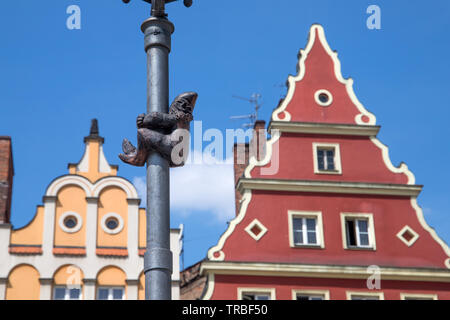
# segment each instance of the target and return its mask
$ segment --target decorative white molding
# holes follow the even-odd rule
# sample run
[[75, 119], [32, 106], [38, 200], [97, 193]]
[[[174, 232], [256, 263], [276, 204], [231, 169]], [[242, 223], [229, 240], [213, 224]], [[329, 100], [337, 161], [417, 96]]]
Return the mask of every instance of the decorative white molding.
[[407, 165], [406, 164], [402, 162], [399, 167], [395, 167], [392, 163], [389, 156], [389, 151], [388, 147], [375, 137], [370, 137], [371, 141], [379, 148], [381, 149], [382, 153], [382, 157], [384, 162], [386, 166], [391, 172], [396, 173], [401, 173], [406, 175], [408, 179], [408, 180], [407, 184], [414, 185], [415, 183], [415, 177], [413, 173], [409, 170]]
[[89, 168], [89, 157], [88, 146], [89, 142], [86, 142], [85, 146], [85, 150], [81, 160], [79, 162], [76, 166], [76, 171], [81, 172], [88, 172]]
[[[316, 91], [314, 95], [315, 101], [318, 105], [323, 107], [327, 107], [331, 105], [333, 101], [333, 96], [328, 90], [322, 89], [317, 91]], [[320, 99], [320, 95], [321, 95], [324, 94], [328, 96], [328, 101], [326, 102], [322, 102]]]
[[[101, 220], [101, 227], [103, 231], [109, 234], [114, 235], [119, 233], [123, 230], [124, 226], [124, 221], [122, 217], [119, 214], [111, 212], [104, 215], [103, 216]], [[114, 229], [109, 229], [106, 224], [106, 223], [109, 218], [113, 218], [117, 220], [118, 224], [118, 226]]]
[[[411, 247], [419, 237], [418, 233], [415, 232], [412, 228], [407, 225], [406, 225], [396, 234], [397, 238], [399, 238], [403, 243], [409, 247]], [[412, 237], [409, 241], [402, 236], [405, 232], [407, 232], [411, 233]]]
[[207, 276], [208, 281], [207, 284], [207, 290], [201, 299], [204, 300], [210, 300], [213, 294], [215, 285], [215, 277], [214, 273], [209, 273]]
[[[63, 213], [60, 217], [59, 221], [59, 226], [64, 232], [69, 233], [74, 233], [78, 232], [81, 228], [83, 224], [83, 220], [81, 216], [77, 213], [72, 211], [70, 211]], [[76, 220], [76, 226], [72, 228], [69, 228], [65, 226], [64, 222], [67, 217], [74, 217]]]
[[[236, 262], [214, 261], [207, 261], [202, 263], [200, 273], [209, 275], [212, 273], [216, 274], [262, 276], [297, 277], [325, 278], [350, 279], [367, 279], [367, 266], [353, 266], [321, 265], [292, 264]], [[387, 267], [380, 267], [380, 274], [384, 280], [426, 281], [435, 282], [450, 282], [450, 271], [446, 269], [438, 269]]]
[[[416, 197], [411, 197], [411, 204], [414, 209], [415, 209], [416, 213], [416, 215], [421, 225], [442, 248], [446, 254], [446, 255], [450, 257], [450, 249], [448, 245], [439, 237], [434, 229], [429, 226], [425, 220], [424, 215], [422, 209], [418, 206]], [[444, 262], [448, 269], [450, 269], [450, 258], [447, 258]]]
[[[258, 219], [254, 219], [245, 229], [245, 230], [254, 240], [258, 241], [266, 234], [267, 230], [267, 229]], [[260, 232], [256, 235], [254, 234], [252, 230], [256, 225], [260, 230]]]
[[[226, 240], [233, 232], [237, 225], [241, 222], [245, 215], [245, 213], [250, 202], [252, 196], [251, 191], [247, 190], [243, 192], [242, 202], [240, 210], [238, 215], [230, 222], [228, 227], [224, 234], [220, 238], [216, 246], [213, 247], [208, 250], [208, 259], [214, 261], [224, 261], [225, 255], [222, 250]], [[219, 255], [217, 258], [214, 253], [218, 253]]]
[[100, 143], [99, 150], [99, 172], [104, 173], [111, 173], [111, 167], [108, 162], [104, 154], [103, 147], [102, 143], [101, 145]]
[[71, 185], [75, 185], [81, 187], [85, 191], [86, 197], [98, 197], [102, 190], [106, 188], [111, 186], [115, 186], [120, 188], [126, 192], [128, 198], [134, 199], [139, 198], [137, 192], [135, 188], [130, 182], [123, 178], [115, 176], [110, 176], [103, 178], [99, 180], [93, 184], [86, 178], [82, 176], [76, 175], [66, 175], [58, 178], [53, 181], [49, 186], [46, 191], [45, 197], [57, 196], [60, 189], [66, 186]]
[[416, 185], [385, 184], [375, 183], [351, 182], [320, 181], [304, 180], [259, 179], [252, 179], [240, 178], [238, 182], [237, 187], [240, 192], [247, 190], [263, 190], [278, 191], [301, 192], [331, 193], [346, 194], [362, 194], [379, 195], [402, 196], [417, 196], [422, 189], [422, 186]]
[[377, 135], [380, 129], [380, 126], [368, 125], [337, 124], [318, 123], [304, 122], [291, 122], [275, 121], [271, 121], [269, 125], [268, 131], [271, 132], [271, 130], [278, 130], [282, 132], [308, 134], [331, 135], [361, 136], [367, 136], [369, 137]]

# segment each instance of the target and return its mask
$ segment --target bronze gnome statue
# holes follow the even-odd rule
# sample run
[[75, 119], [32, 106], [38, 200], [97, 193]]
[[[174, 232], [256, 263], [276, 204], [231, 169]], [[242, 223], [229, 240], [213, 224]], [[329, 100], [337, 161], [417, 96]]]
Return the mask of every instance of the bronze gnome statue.
[[149, 153], [153, 151], [158, 153], [163, 157], [169, 161], [170, 167], [176, 167], [183, 166], [187, 158], [189, 142], [189, 133], [190, 123], [193, 119], [193, 111], [198, 95], [194, 92], [188, 92], [178, 95], [171, 104], [169, 113], [151, 112], [147, 114], [140, 114], [137, 118], [137, 126], [138, 130], [137, 139], [138, 144], [137, 149], [125, 138], [122, 144], [123, 154], [119, 154], [119, 158], [125, 162], [135, 166], [142, 166], [146, 163]]

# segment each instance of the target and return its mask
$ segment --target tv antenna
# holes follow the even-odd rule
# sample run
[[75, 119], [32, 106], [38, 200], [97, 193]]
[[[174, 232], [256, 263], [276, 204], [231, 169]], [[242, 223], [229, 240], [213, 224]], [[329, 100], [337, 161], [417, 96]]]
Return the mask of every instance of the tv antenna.
[[257, 93], [253, 93], [250, 98], [247, 98], [235, 95], [231, 96], [234, 98], [247, 101], [249, 102], [253, 105], [255, 110], [254, 113], [249, 114], [245, 115], [233, 116], [229, 118], [233, 120], [245, 119], [249, 119], [252, 123], [246, 123], [241, 126], [247, 128], [253, 127], [255, 123], [258, 119], [258, 111], [262, 105], [259, 100], [262, 96], [261, 94]]

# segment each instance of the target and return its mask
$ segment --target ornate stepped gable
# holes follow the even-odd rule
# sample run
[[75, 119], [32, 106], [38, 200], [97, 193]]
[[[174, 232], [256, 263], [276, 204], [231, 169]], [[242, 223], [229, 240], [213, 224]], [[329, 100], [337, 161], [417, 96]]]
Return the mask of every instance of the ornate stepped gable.
[[[352, 87], [353, 81], [342, 77], [340, 63], [335, 52], [330, 49], [321, 26], [312, 25], [306, 50], [300, 50], [297, 76], [289, 76], [289, 86], [287, 96], [273, 112], [269, 128], [271, 139], [266, 142], [266, 157], [260, 161], [252, 157], [236, 187], [243, 195], [239, 212], [217, 244], [208, 251], [209, 262], [204, 263], [203, 270], [210, 275], [208, 292], [204, 298], [211, 298], [214, 275], [219, 268], [219, 262], [241, 262], [241, 267], [248, 263], [263, 263], [348, 266], [370, 266], [442, 269], [448, 282], [450, 263], [450, 251], [448, 246], [424, 220], [423, 213], [416, 200], [423, 186], [416, 185], [414, 175], [403, 162], [396, 168], [390, 161], [387, 147], [376, 138], [380, 127], [376, 125], [376, 119], [357, 99]], [[370, 248], [354, 250], [346, 245], [345, 213], [368, 215], [373, 228]], [[318, 245], [309, 247], [293, 245], [292, 236], [292, 216], [299, 212], [315, 214], [319, 222]], [[317, 152], [323, 146], [332, 149], [335, 161], [333, 170], [321, 170], [326, 155]], [[273, 174], [266, 174], [274, 167], [279, 169]]]

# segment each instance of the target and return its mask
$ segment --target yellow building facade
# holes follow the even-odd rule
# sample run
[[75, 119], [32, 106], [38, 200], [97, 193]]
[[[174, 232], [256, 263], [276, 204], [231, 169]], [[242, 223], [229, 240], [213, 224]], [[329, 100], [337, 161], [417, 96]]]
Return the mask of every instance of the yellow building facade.
[[[79, 164], [68, 164], [69, 173], [53, 180], [48, 187], [43, 198], [43, 204], [37, 207], [35, 216], [30, 223], [22, 228], [15, 229], [9, 224], [0, 224], [0, 300], [75, 299], [91, 300], [96, 299], [120, 300], [127, 299], [133, 300], [144, 299], [144, 284], [143, 263], [146, 244], [146, 218], [145, 209], [139, 207], [140, 201], [135, 187], [127, 179], [117, 176], [118, 166], [108, 164], [103, 152], [104, 139], [98, 135], [97, 121], [93, 120], [89, 137], [85, 137], [85, 152]], [[171, 229], [170, 237], [173, 256], [172, 299], [179, 299], [179, 229]]]

